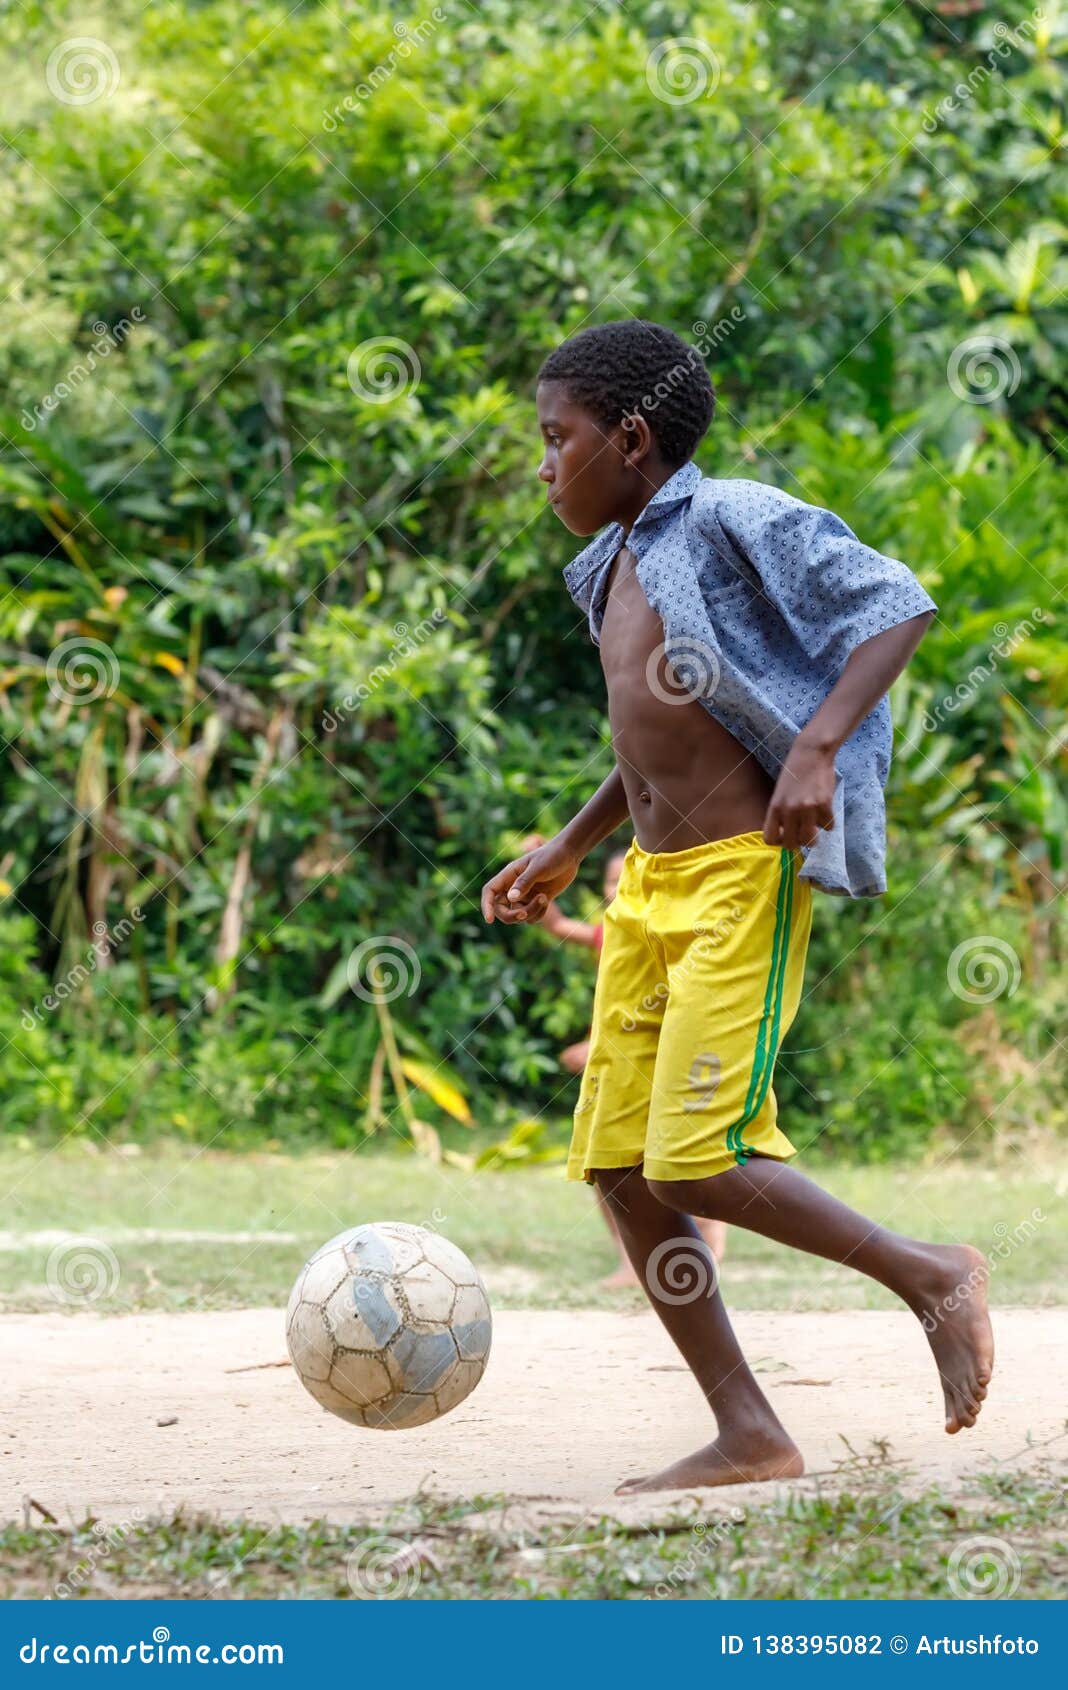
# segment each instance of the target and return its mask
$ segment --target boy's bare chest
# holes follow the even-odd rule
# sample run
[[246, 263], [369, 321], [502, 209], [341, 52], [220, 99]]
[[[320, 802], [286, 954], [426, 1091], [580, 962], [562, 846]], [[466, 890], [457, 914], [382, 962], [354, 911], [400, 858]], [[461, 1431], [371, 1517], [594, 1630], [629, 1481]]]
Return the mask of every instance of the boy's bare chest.
[[665, 650], [665, 630], [660, 616], [650, 603], [637, 576], [635, 556], [624, 546], [614, 559], [606, 584], [606, 597], [600, 629], [600, 657], [606, 684], [610, 719], [615, 730], [631, 731], [639, 726], [672, 736], [687, 736], [701, 718], [701, 731], [707, 731], [708, 715], [675, 674]]
[[[613, 745], [634, 818], [643, 817], [646, 849], [681, 848], [699, 838], [710, 838], [755, 827], [761, 821], [771, 787], [767, 776], [726, 727], [713, 717], [700, 696], [702, 672], [685, 663], [678, 674], [665, 649], [665, 627], [638, 580], [634, 555], [625, 546], [617, 553], [607, 577], [600, 632], [600, 656], [605, 679]], [[680, 834], [679, 816], [688, 818]]]
[[649, 603], [637, 575], [637, 560], [627, 547], [623, 546], [614, 558], [606, 583], [606, 595], [600, 629], [600, 653], [602, 665], [610, 690], [613, 681], [627, 678], [636, 668], [643, 673], [652, 654], [663, 647], [664, 631], [661, 618]]

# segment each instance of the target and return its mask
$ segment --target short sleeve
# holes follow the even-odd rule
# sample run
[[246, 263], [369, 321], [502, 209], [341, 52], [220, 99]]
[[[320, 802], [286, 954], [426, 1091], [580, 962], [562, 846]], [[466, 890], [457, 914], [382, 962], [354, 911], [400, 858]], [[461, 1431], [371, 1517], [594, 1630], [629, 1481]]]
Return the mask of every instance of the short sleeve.
[[865, 546], [840, 517], [764, 483], [739, 480], [705, 482], [713, 492], [702, 500], [696, 518], [706, 537], [734, 551], [755, 570], [761, 592], [774, 604], [802, 648], [815, 663], [837, 673], [854, 648], [877, 633], [938, 607], [905, 563]]

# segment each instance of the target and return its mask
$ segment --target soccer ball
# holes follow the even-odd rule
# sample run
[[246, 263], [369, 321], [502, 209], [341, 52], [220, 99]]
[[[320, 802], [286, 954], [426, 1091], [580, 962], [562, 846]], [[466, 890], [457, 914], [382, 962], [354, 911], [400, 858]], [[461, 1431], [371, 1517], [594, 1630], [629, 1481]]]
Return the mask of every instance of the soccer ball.
[[448, 1412], [466, 1398], [482, 1377], [491, 1343], [491, 1310], [482, 1280], [465, 1253], [436, 1232], [402, 1222], [377, 1222], [345, 1230], [320, 1247], [297, 1276], [289, 1298], [286, 1320], [287, 1347], [294, 1367], [304, 1386], [322, 1406], [353, 1424], [376, 1429], [408, 1428], [424, 1424]]

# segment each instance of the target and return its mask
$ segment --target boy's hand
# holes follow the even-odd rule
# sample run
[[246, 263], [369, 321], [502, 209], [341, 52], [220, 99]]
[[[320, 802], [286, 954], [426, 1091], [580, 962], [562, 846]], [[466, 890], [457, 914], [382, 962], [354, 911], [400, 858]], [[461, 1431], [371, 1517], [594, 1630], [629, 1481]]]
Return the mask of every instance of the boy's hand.
[[580, 861], [580, 857], [557, 837], [514, 860], [484, 885], [481, 896], [481, 909], [485, 921], [490, 923], [496, 918], [508, 924], [540, 920], [545, 914], [550, 902], [575, 879]]
[[832, 830], [834, 825], [832, 801], [835, 787], [834, 752], [807, 742], [798, 734], [781, 769], [766, 815], [763, 833], [766, 843], [792, 849], [813, 844], [820, 830]]

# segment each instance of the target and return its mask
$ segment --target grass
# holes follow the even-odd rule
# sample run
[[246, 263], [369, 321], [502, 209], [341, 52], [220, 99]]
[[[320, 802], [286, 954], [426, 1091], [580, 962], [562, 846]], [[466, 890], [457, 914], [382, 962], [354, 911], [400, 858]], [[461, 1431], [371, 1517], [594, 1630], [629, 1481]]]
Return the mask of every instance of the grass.
[[[984, 1593], [1050, 1599], [1068, 1594], [1061, 1500], [1051, 1462], [988, 1471], [946, 1491], [909, 1487], [881, 1447], [865, 1456], [849, 1451], [834, 1476], [739, 1509], [729, 1496], [680, 1515], [668, 1506], [650, 1527], [487, 1496], [456, 1501], [421, 1493], [359, 1525], [255, 1523], [184, 1512], [104, 1526], [103, 1522], [0, 1527], [0, 1592], [6, 1597], [324, 1597], [684, 1599], [709, 1598], [934, 1598]], [[113, 1250], [119, 1271], [113, 1295], [92, 1303], [96, 1313], [281, 1305], [303, 1260], [326, 1236], [364, 1219], [399, 1218], [437, 1227], [473, 1255], [501, 1308], [640, 1307], [640, 1292], [607, 1292], [599, 1282], [613, 1264], [612, 1248], [591, 1191], [565, 1181], [559, 1166], [467, 1174], [400, 1154], [224, 1153], [169, 1143], [115, 1151], [72, 1141], [58, 1148], [4, 1146], [0, 1151], [5, 1230], [0, 1236], [0, 1306], [10, 1310], [60, 1310], [48, 1287], [49, 1235], [88, 1234]], [[938, 1240], [972, 1239], [992, 1255], [994, 1302], [1039, 1305], [1056, 1303], [1062, 1234], [1054, 1217], [1065, 1176], [1040, 1156], [991, 1166], [934, 1162], [907, 1167], [808, 1167], [815, 1178], [875, 1220]], [[857, 1275], [737, 1231], [730, 1238], [723, 1288], [735, 1307], [785, 1309], [893, 1306], [890, 1295]], [[209, 1236], [144, 1238], [144, 1230]], [[235, 1232], [275, 1235], [239, 1242]]]
[[[6, 1230], [0, 1234], [0, 1306], [9, 1310], [57, 1310], [46, 1276], [52, 1240], [25, 1237], [74, 1230], [111, 1247], [120, 1269], [113, 1294], [93, 1304], [98, 1312], [237, 1308], [283, 1304], [300, 1265], [319, 1243], [343, 1228], [370, 1219], [401, 1219], [436, 1227], [465, 1249], [482, 1269], [496, 1305], [506, 1308], [639, 1307], [643, 1300], [637, 1291], [606, 1291], [599, 1282], [613, 1265], [612, 1247], [589, 1188], [565, 1181], [560, 1166], [468, 1174], [403, 1154], [224, 1153], [168, 1143], [114, 1152], [73, 1140], [57, 1148], [0, 1148], [0, 1181]], [[1042, 1305], [1062, 1300], [1057, 1273], [1063, 1258], [1063, 1222], [1053, 1218], [1065, 1179], [1050, 1156], [996, 1167], [957, 1163], [888, 1167], [806, 1167], [830, 1191], [887, 1226], [940, 1241], [970, 1239], [992, 1256], [994, 1303]], [[842, 1267], [798, 1254], [737, 1229], [730, 1236], [722, 1283], [727, 1300], [737, 1308], [890, 1308], [890, 1293]], [[208, 1238], [138, 1238], [143, 1229], [214, 1234]], [[233, 1232], [275, 1235], [264, 1240], [234, 1241]]]
[[949, 1598], [973, 1595], [1061, 1599], [1068, 1593], [1068, 1558], [1061, 1487], [1043, 1470], [985, 1475], [950, 1502], [937, 1489], [905, 1496], [887, 1473], [862, 1467], [826, 1493], [783, 1493], [759, 1508], [737, 1509], [730, 1502], [647, 1529], [604, 1517], [540, 1524], [502, 1512], [503, 1498], [485, 1497], [453, 1503], [420, 1494], [374, 1526], [265, 1526], [180, 1513], [102, 1532], [89, 1518], [74, 1530], [13, 1526], [0, 1530], [3, 1597], [349, 1598], [355, 1596], [470, 1599]]

